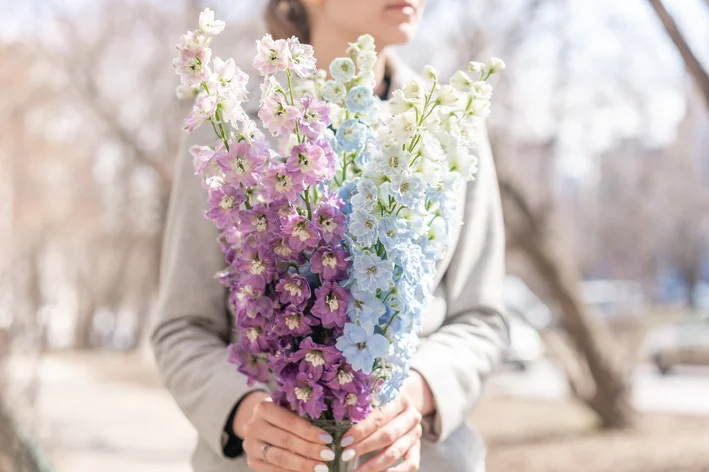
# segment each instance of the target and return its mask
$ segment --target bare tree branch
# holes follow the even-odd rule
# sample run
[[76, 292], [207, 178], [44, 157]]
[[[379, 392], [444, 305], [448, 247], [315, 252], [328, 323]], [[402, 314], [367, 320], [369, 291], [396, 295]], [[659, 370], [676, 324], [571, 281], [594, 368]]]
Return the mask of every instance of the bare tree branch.
[[[665, 7], [661, 0], [648, 0], [662, 23], [664, 28], [675, 45], [683, 60], [688, 71], [695, 81], [702, 92], [706, 101], [707, 106], [709, 107], [709, 75], [701, 63], [692, 51], [675, 21]], [[709, 0], [706, 0], [708, 4]]]

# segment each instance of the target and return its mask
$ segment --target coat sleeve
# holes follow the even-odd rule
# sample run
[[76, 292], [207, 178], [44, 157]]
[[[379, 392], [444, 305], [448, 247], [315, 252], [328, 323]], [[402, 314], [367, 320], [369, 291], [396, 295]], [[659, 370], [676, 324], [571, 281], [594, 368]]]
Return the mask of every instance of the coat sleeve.
[[501, 358], [509, 342], [509, 331], [502, 295], [505, 242], [501, 204], [496, 173], [486, 132], [482, 130], [484, 138], [478, 149], [479, 169], [475, 181], [467, 184], [461, 233], [449, 266], [441, 282], [445, 294], [446, 312], [442, 326], [422, 340], [411, 367], [421, 374], [429, 385], [436, 403], [436, 411], [424, 420], [425, 438], [434, 441], [443, 441], [461, 425], [481, 396], [484, 380]]
[[183, 412], [196, 429], [204, 442], [210, 445], [220, 457], [224, 457], [222, 440], [225, 424], [233, 408], [242, 397], [253, 389], [247, 386], [246, 378], [228, 360], [227, 346], [230, 339], [231, 327], [227, 307], [227, 289], [215, 279], [215, 273], [225, 267], [224, 257], [217, 243], [218, 229], [203, 216], [208, 206], [207, 191], [203, 188], [199, 177], [195, 175], [189, 148], [192, 144], [212, 142], [211, 129], [203, 127], [184, 140], [177, 159], [165, 231], [160, 273], [160, 286], [157, 307], [157, 321], [151, 336], [151, 342], [161, 377]]

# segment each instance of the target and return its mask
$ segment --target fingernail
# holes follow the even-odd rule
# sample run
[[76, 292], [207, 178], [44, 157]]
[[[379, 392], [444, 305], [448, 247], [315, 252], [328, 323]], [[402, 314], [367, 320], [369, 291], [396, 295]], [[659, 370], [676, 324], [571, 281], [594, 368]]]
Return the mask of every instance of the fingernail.
[[328, 472], [329, 470], [327, 466], [323, 464], [319, 464], [314, 467], [315, 472]]
[[346, 436], [342, 439], [341, 443], [341, 447], [346, 447], [350, 445], [354, 442], [354, 437], [352, 436]]
[[333, 442], [333, 437], [329, 434], [325, 433], [321, 433], [319, 436], [319, 439], [323, 442], [328, 444]]
[[346, 449], [342, 454], [342, 460], [346, 462], [354, 458], [355, 454], [355, 451], [352, 449]]
[[320, 454], [322, 459], [326, 461], [331, 461], [335, 459], [335, 453], [330, 449], [323, 449]]

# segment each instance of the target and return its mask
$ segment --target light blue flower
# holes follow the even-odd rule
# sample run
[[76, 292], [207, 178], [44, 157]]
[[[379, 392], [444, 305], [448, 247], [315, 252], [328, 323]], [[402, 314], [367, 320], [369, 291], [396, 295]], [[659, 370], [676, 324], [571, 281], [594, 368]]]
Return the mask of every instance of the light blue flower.
[[378, 189], [376, 183], [367, 178], [361, 178], [357, 184], [357, 193], [351, 197], [351, 201], [353, 209], [358, 210], [362, 210], [370, 213], [374, 208], [378, 201], [379, 197]]
[[350, 234], [356, 238], [357, 243], [364, 247], [368, 247], [374, 245], [378, 238], [378, 221], [376, 215], [362, 209], [356, 209], [349, 217], [348, 227]]
[[371, 323], [364, 323], [360, 326], [352, 323], [345, 323], [343, 336], [337, 339], [336, 344], [337, 349], [341, 351], [354, 370], [359, 370], [367, 374], [371, 374], [374, 362], [377, 358], [381, 358], [387, 355], [389, 351], [389, 342], [383, 335], [374, 333], [374, 325]]
[[373, 106], [375, 100], [374, 99], [373, 92], [371, 88], [361, 86], [357, 86], [350, 90], [347, 96], [346, 102], [349, 110], [354, 113], [363, 113]]
[[349, 81], [354, 77], [355, 73], [355, 65], [353, 61], [349, 58], [335, 58], [331, 63], [329, 69], [330, 73], [334, 79], [343, 84]]
[[391, 192], [396, 201], [410, 208], [414, 209], [422, 207], [425, 202], [425, 195], [427, 184], [423, 177], [419, 173], [406, 170], [392, 178]]
[[342, 185], [338, 191], [338, 196], [345, 204], [341, 210], [345, 215], [349, 215], [352, 211], [352, 206], [351, 202], [353, 194], [357, 193], [357, 184], [360, 178], [356, 178], [351, 180], [346, 180]]
[[374, 155], [379, 152], [379, 147], [377, 143], [376, 137], [372, 132], [368, 133], [363, 145], [359, 148], [357, 153], [355, 157], [355, 163], [358, 167], [362, 168], [368, 166], [372, 160]]
[[411, 233], [407, 226], [406, 220], [395, 215], [391, 215], [380, 218], [379, 222], [379, 238], [389, 255], [396, 252], [398, 248], [411, 239]]
[[355, 284], [350, 290], [350, 299], [347, 308], [347, 314], [351, 322], [366, 322], [377, 323], [381, 315], [386, 312], [386, 308], [384, 304], [374, 293], [360, 290]]
[[347, 120], [337, 129], [336, 136], [340, 147], [346, 152], [351, 152], [360, 148], [364, 143], [368, 133], [368, 127], [357, 120]]
[[345, 86], [340, 82], [332, 80], [328, 80], [323, 87], [322, 94], [323, 98], [327, 101], [335, 103], [341, 103], [345, 99], [347, 91]]
[[378, 256], [370, 251], [366, 250], [361, 253], [353, 256], [353, 276], [358, 286], [361, 290], [374, 292], [378, 289], [384, 290], [388, 290], [392, 281], [394, 265], [392, 261], [388, 260], [383, 260]]
[[423, 267], [422, 263], [424, 256], [422, 249], [419, 245], [410, 243], [400, 250], [396, 251], [395, 260], [402, 268], [404, 278], [410, 282], [417, 283], [420, 278], [423, 274]]

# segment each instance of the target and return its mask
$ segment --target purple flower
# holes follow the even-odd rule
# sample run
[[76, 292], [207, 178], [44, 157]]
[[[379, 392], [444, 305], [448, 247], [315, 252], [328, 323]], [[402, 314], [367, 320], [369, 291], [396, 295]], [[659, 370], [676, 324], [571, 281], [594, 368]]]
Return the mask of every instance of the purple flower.
[[319, 146], [315, 144], [304, 142], [293, 147], [286, 163], [286, 167], [289, 172], [299, 177], [305, 185], [315, 185], [324, 179], [327, 168], [327, 158], [323, 149]]
[[281, 312], [276, 316], [273, 329], [275, 334], [282, 336], [292, 335], [295, 336], [304, 336], [310, 334], [312, 331], [310, 326], [318, 322], [305, 314], [304, 314], [302, 310], [293, 305], [289, 305], [286, 309]]
[[270, 349], [270, 342], [264, 334], [263, 328], [259, 326], [252, 326], [240, 330], [241, 335], [238, 341], [239, 346], [240, 346], [248, 351], [253, 353], [268, 352]]
[[242, 280], [247, 283], [260, 288], [264, 287], [273, 280], [274, 272], [274, 261], [267, 247], [262, 245], [258, 248], [247, 246], [242, 249], [239, 259], [236, 260], [233, 265], [242, 271]]
[[229, 151], [218, 155], [216, 158], [217, 163], [224, 173], [224, 181], [236, 187], [242, 185], [249, 187], [257, 185], [259, 175], [266, 159], [266, 154], [257, 146], [253, 146], [245, 141], [238, 143], [232, 143]]
[[270, 297], [262, 296], [257, 298], [247, 297], [234, 300], [235, 313], [237, 318], [237, 324], [242, 327], [259, 326], [263, 325], [267, 319], [272, 317], [274, 309], [274, 302]]
[[297, 409], [299, 415], [303, 417], [307, 414], [313, 419], [317, 419], [326, 408], [324, 393], [324, 388], [315, 381], [311, 380], [306, 373], [300, 372], [294, 380], [288, 382], [283, 388], [286, 393], [286, 397], [292, 406]]
[[343, 328], [346, 320], [346, 309], [350, 296], [347, 290], [341, 287], [335, 282], [325, 282], [320, 288], [315, 289], [316, 300], [314, 305], [311, 310], [312, 315], [319, 317], [324, 328]]
[[283, 200], [290, 201], [295, 201], [303, 188], [302, 182], [300, 176], [296, 175], [283, 164], [272, 166], [265, 171], [263, 179], [263, 184], [270, 199], [274, 201], [279, 201]]
[[296, 108], [287, 104], [281, 96], [274, 94], [262, 100], [262, 105], [259, 110], [258, 115], [266, 127], [274, 136], [278, 136], [290, 134], [294, 132], [297, 119], [300, 117], [300, 111]]
[[228, 361], [238, 365], [238, 371], [243, 374], [248, 378], [248, 385], [251, 386], [256, 382], [267, 383], [270, 378], [270, 372], [267, 361], [261, 356], [252, 353], [246, 350], [241, 346], [237, 344], [231, 344], [228, 349], [229, 355]]
[[259, 203], [250, 210], [241, 212], [241, 220], [239, 228], [243, 234], [247, 235], [254, 232], [262, 241], [267, 241], [276, 229], [276, 222], [274, 217], [268, 206], [263, 203]]
[[276, 286], [276, 291], [279, 295], [279, 299], [283, 304], [290, 303], [298, 306], [310, 298], [311, 294], [311, 290], [306, 279], [297, 273], [291, 276], [281, 279]]
[[351, 393], [360, 393], [367, 384], [368, 376], [360, 371], [355, 371], [350, 364], [343, 362], [342, 363], [328, 366], [322, 376], [322, 383], [328, 386], [331, 390], [336, 391], [340, 390]]
[[344, 278], [347, 274], [347, 269], [351, 263], [345, 259], [349, 256], [342, 247], [333, 248], [329, 247], [321, 247], [313, 254], [310, 260], [312, 272], [319, 274], [323, 280], [338, 280]]
[[298, 253], [291, 248], [288, 244], [287, 239], [279, 237], [273, 240], [271, 244], [272, 250], [276, 255], [280, 259], [286, 261], [291, 261]]
[[339, 242], [339, 238], [344, 234], [347, 229], [346, 224], [346, 217], [341, 211], [339, 205], [342, 202], [332, 196], [324, 199], [317, 208], [313, 217], [314, 225], [320, 232], [324, 241], [328, 243]]
[[206, 213], [206, 217], [213, 222], [220, 230], [237, 224], [240, 211], [240, 206], [245, 200], [245, 196], [235, 188], [227, 184], [225, 184], [220, 187], [210, 189], [209, 194], [209, 202], [210, 208]]
[[371, 402], [371, 394], [367, 392], [359, 394], [343, 391], [333, 391], [335, 398], [332, 402], [331, 406], [334, 417], [337, 421], [341, 421], [346, 418], [354, 422], [362, 421], [372, 409]]
[[313, 249], [318, 246], [319, 239], [319, 235], [314, 225], [304, 217], [298, 216], [293, 216], [285, 221], [282, 226], [283, 233], [288, 236], [288, 241], [291, 247], [296, 251], [301, 251], [305, 249]]
[[301, 99], [302, 111], [301, 117], [298, 122], [301, 133], [305, 134], [309, 139], [313, 140], [317, 139], [321, 131], [329, 126], [332, 122], [329, 115], [330, 111], [330, 107], [326, 102], [320, 101], [311, 95], [306, 95]]
[[319, 380], [323, 373], [326, 366], [336, 363], [341, 359], [341, 353], [333, 346], [327, 346], [316, 343], [309, 337], [301, 341], [298, 350], [291, 355], [290, 362], [300, 362], [299, 370], [308, 374], [315, 380]]

